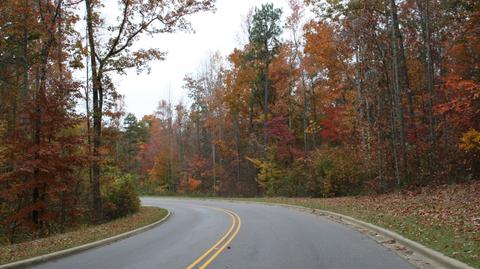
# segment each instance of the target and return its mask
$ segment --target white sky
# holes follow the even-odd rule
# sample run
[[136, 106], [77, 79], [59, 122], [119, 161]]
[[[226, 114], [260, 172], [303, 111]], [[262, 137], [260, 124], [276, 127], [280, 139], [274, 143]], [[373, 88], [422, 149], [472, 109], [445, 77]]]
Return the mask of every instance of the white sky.
[[230, 54], [234, 48], [239, 47], [242, 34], [241, 23], [252, 7], [259, 6], [263, 3], [271, 3], [283, 9], [283, 20], [291, 13], [286, 0], [217, 0], [217, 11], [192, 15], [190, 20], [196, 33], [192, 34], [182, 33], [159, 35], [153, 38], [147, 37], [141, 40], [136, 45], [147, 48], [153, 47], [162, 49], [168, 52], [166, 61], [151, 63], [151, 73], [138, 75], [133, 69], [124, 76], [115, 76], [114, 81], [118, 90], [125, 98], [126, 110], [133, 113], [139, 118], [146, 114], [150, 114], [156, 109], [158, 102], [162, 99], [169, 100], [174, 103], [181, 101], [188, 103], [188, 94], [182, 87], [185, 74], [195, 73], [210, 54], [218, 51], [224, 56]]

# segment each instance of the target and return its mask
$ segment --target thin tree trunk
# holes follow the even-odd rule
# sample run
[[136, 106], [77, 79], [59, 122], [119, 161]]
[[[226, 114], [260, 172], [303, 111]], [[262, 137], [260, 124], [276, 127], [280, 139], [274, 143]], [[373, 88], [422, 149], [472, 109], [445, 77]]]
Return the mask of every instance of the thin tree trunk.
[[401, 75], [400, 70], [398, 44], [399, 44], [398, 29], [398, 25], [397, 8], [394, 0], [390, 0], [391, 7], [392, 27], [392, 48], [393, 56], [392, 54], [394, 77], [394, 96], [394, 105], [396, 113], [396, 119], [399, 124], [400, 148], [400, 154], [402, 157], [402, 174], [401, 178], [403, 182], [403, 177], [407, 175], [407, 156], [405, 138], [405, 131], [403, 109], [401, 94]]
[[377, 121], [376, 119], [377, 124], [376, 128], [377, 134], [377, 151], [378, 171], [379, 181], [382, 182], [384, 177], [383, 168], [383, 156], [382, 147], [383, 143], [382, 139], [381, 126], [380, 121], [381, 111], [383, 110], [383, 106], [382, 99], [378, 93], [376, 97], [377, 101], [377, 111], [376, 115]]
[[234, 131], [235, 135], [236, 153], [237, 168], [236, 174], [237, 184], [240, 180], [241, 172], [241, 158], [240, 160], [241, 152], [241, 148], [240, 141], [241, 143], [240, 136], [240, 131], [238, 111], [236, 111], [234, 115]]
[[432, 56], [431, 45], [430, 17], [429, 0], [424, 0], [423, 3], [418, 3], [421, 10], [422, 18], [422, 27], [424, 43], [425, 48], [426, 76], [426, 86], [429, 96], [427, 104], [428, 108], [429, 130], [429, 142], [431, 146], [431, 149], [433, 149], [435, 142], [435, 120], [433, 114], [433, 101], [435, 97], [434, 88], [434, 74], [433, 69], [434, 69]]
[[269, 68], [269, 64], [267, 63], [264, 76], [264, 108], [263, 106], [264, 118], [263, 138], [264, 140], [265, 154], [267, 154], [268, 140], [267, 127], [269, 108], [269, 80], [268, 76]]
[[303, 110], [302, 114], [303, 122], [303, 135], [304, 151], [304, 155], [307, 156], [308, 146], [308, 138], [307, 133], [308, 123], [308, 119], [307, 115], [308, 111], [307, 89], [306, 83], [305, 82], [305, 78], [303, 72], [302, 73], [301, 77], [303, 92]]
[[254, 90], [252, 86], [250, 90], [249, 107], [249, 133], [253, 132], [253, 117], [254, 99]]
[[216, 178], [216, 149], [213, 136], [212, 137], [211, 145], [212, 151], [212, 156], [213, 174], [213, 193], [216, 193], [216, 187], [217, 189], [216, 183], [217, 179]]
[[197, 111], [195, 116], [196, 134], [196, 140], [197, 152], [198, 156], [201, 156], [201, 151], [200, 134], [200, 127], [199, 116], [199, 112]]
[[317, 140], [317, 120], [316, 101], [315, 90], [313, 86], [313, 85], [310, 87], [311, 103], [310, 105], [312, 110], [313, 126], [316, 128], [313, 130], [312, 139], [312, 143], [314, 150], [318, 146], [316, 145], [320, 143]]
[[[29, 84], [28, 86], [29, 76], [29, 67], [28, 46], [29, 42], [28, 37], [29, 33], [28, 32], [27, 26], [26, 26], [28, 19], [26, 14], [27, 12], [26, 11], [23, 17], [25, 21], [24, 25], [23, 34], [23, 66], [23, 80], [21, 96], [21, 100], [25, 100], [28, 94]], [[25, 0], [24, 3], [25, 11], [29, 10], [28, 9], [28, 6], [29, 0]]]
[[362, 122], [365, 117], [366, 113], [365, 109], [363, 105], [365, 102], [363, 94], [364, 89], [364, 79], [361, 64], [362, 64], [362, 60], [360, 55], [361, 51], [360, 50], [360, 46], [356, 51], [356, 56], [357, 62], [356, 66], [357, 80], [358, 81], [357, 86], [357, 97], [360, 102], [359, 103], [359, 108], [358, 106], [360, 116], [359, 121], [359, 126], [361, 137], [361, 141], [362, 147], [363, 149], [367, 149], [367, 138], [365, 134], [365, 130], [364, 126]]

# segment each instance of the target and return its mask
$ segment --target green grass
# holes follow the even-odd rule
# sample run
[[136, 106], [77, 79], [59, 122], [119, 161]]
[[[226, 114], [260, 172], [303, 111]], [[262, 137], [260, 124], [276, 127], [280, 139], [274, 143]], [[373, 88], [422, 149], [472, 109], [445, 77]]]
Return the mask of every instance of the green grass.
[[78, 246], [103, 239], [110, 237], [139, 228], [155, 222], [161, 219], [167, 215], [168, 211], [164, 209], [153, 207], [141, 207], [140, 211], [132, 215], [99, 225], [82, 227], [73, 231], [36, 240], [12, 245], [0, 246], [0, 264], [5, 264], [62, 250]]
[[[451, 257], [477, 268], [480, 268], [480, 236], [478, 232], [461, 232], [457, 228], [440, 222], [434, 223], [427, 221], [421, 216], [408, 215], [403, 216], [386, 211], [373, 211], [368, 209], [364, 209], [356, 205], [354, 200], [350, 203], [343, 202], [337, 205], [333, 203], [322, 203], [322, 199], [307, 199], [271, 198], [254, 198], [250, 199], [240, 199], [242, 200], [262, 202], [281, 203], [296, 205], [339, 213], [365, 221], [396, 232], [407, 238], [411, 239]], [[464, 223], [459, 223], [460, 227]]]

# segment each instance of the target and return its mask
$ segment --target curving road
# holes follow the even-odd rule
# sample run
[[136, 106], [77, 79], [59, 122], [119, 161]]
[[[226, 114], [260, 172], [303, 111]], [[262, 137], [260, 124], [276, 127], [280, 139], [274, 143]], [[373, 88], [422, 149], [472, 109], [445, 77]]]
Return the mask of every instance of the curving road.
[[219, 201], [212, 201], [163, 198], [146, 198], [141, 201], [146, 205], [168, 208], [173, 214], [168, 221], [148, 231], [116, 243], [57, 260], [32, 267], [46, 269], [68, 268], [75, 269], [92, 268], [99, 269], [144, 268], [148, 269], [205, 268], [217, 269], [224, 268], [247, 269], [267, 268], [282, 269], [318, 268], [333, 269], [413, 269], [412, 265], [367, 237], [325, 218], [302, 212], [277, 206]]

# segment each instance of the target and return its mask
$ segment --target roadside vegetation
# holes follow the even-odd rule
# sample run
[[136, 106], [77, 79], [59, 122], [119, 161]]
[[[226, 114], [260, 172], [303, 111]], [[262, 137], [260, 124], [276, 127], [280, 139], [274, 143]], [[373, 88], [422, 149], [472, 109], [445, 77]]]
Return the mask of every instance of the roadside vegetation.
[[78, 246], [107, 238], [142, 227], [162, 219], [167, 215], [167, 210], [155, 207], [142, 207], [138, 212], [126, 217], [119, 218], [113, 221], [99, 225], [80, 226], [60, 234], [53, 235], [49, 237], [38, 239], [31, 241], [16, 244], [0, 245], [0, 264], [5, 264], [62, 250]]

